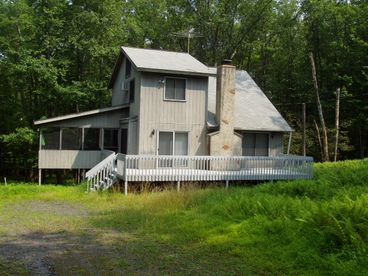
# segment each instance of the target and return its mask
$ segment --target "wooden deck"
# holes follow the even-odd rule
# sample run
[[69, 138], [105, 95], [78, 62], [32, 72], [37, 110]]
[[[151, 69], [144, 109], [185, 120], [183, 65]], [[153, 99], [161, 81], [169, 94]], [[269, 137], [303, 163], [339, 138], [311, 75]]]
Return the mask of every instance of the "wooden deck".
[[87, 172], [86, 176], [89, 182], [89, 189], [93, 190], [102, 189], [107, 189], [119, 179], [125, 182], [125, 193], [127, 193], [128, 187], [128, 182], [144, 182], [175, 181], [180, 188], [180, 181], [225, 181], [228, 186], [229, 181], [256, 180], [278, 180], [301, 179], [311, 179], [313, 176], [313, 158], [293, 155], [282, 155], [274, 157], [216, 156], [169, 156], [147, 155], [126, 155], [112, 153], [89, 171]]
[[155, 156], [133, 155], [124, 155], [118, 154], [117, 159], [117, 175], [120, 179], [131, 182], [138, 181], [222, 181], [245, 180], [267, 180], [290, 179], [309, 179], [313, 177], [312, 164], [313, 166], [313, 158], [307, 157], [287, 155], [283, 155], [275, 157], [256, 157], [234, 156], [229, 157], [215, 156]]

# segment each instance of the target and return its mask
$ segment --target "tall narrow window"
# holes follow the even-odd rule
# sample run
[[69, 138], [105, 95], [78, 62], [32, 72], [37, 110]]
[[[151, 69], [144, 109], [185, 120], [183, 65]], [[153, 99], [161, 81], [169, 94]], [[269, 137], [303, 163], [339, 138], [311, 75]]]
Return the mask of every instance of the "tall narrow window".
[[100, 129], [98, 128], [85, 128], [84, 131], [84, 140], [83, 149], [86, 150], [100, 150]]
[[82, 145], [82, 129], [80, 128], [66, 128], [62, 129], [62, 149], [65, 150], [80, 150]]
[[127, 57], [126, 59], [125, 74], [125, 76], [126, 78], [130, 77], [131, 73], [131, 67], [132, 67], [131, 63]]
[[129, 101], [130, 103], [134, 102], [135, 98], [135, 81], [134, 79], [130, 81], [129, 84]]
[[175, 78], [166, 78], [165, 83], [165, 99], [168, 100], [172, 100], [185, 101], [186, 99], [186, 81], [185, 79]]
[[104, 129], [104, 149], [110, 150], [116, 152], [118, 151], [118, 129]]
[[59, 150], [60, 148], [60, 128], [45, 128], [41, 129], [41, 140], [40, 138], [41, 144], [41, 149], [54, 149]]
[[175, 147], [174, 149], [175, 155], [188, 155], [188, 133], [182, 133], [176, 132], [175, 135]]
[[158, 151], [159, 155], [173, 155], [173, 132], [159, 132], [159, 146]]

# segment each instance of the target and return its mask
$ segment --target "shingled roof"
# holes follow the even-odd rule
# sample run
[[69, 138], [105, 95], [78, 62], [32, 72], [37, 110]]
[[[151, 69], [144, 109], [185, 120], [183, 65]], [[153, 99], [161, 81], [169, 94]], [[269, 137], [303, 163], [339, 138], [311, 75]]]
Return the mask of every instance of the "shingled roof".
[[119, 57], [115, 65], [113, 73], [109, 83], [109, 88], [112, 88], [122, 62], [125, 55], [128, 58], [135, 68], [136, 70], [140, 71], [151, 72], [170, 73], [186, 75], [208, 76], [210, 72], [208, 67], [192, 56], [188, 53], [159, 50], [127, 47], [122, 47]]
[[[240, 70], [236, 70], [236, 83], [235, 106], [235, 123], [234, 127], [236, 130], [259, 131], [272, 131], [287, 132], [292, 131], [292, 129], [271, 102], [246, 71]], [[209, 77], [208, 100], [208, 127], [216, 127], [217, 123], [215, 118], [216, 106], [216, 76], [212, 76], [216, 73], [216, 68], [211, 67], [210, 70], [213, 75]]]

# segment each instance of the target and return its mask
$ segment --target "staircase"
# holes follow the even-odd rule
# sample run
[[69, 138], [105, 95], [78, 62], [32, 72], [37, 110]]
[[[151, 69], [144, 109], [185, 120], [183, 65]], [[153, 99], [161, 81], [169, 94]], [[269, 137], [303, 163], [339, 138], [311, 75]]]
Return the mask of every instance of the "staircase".
[[87, 191], [97, 191], [102, 190], [102, 191], [106, 190], [116, 183], [118, 178], [116, 176], [117, 170], [116, 166], [117, 154], [113, 152], [86, 173], [85, 177], [87, 178]]

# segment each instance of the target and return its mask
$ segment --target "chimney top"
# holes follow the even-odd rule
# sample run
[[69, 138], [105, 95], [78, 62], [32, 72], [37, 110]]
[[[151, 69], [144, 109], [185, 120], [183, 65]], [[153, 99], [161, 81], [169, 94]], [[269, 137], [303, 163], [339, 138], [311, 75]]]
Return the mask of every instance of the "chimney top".
[[223, 60], [221, 65], [232, 65], [232, 60], [230, 59], [225, 59]]

